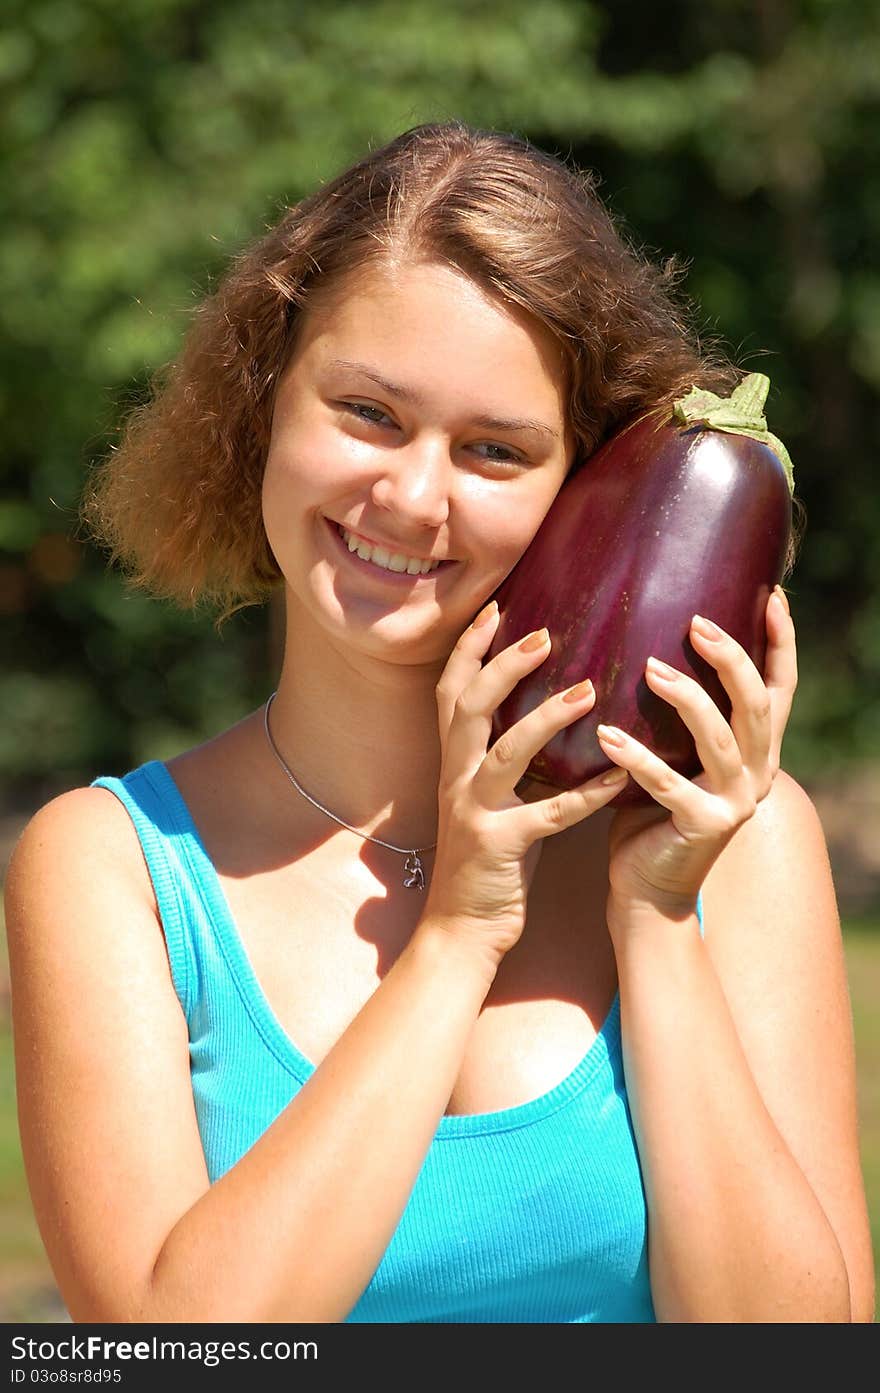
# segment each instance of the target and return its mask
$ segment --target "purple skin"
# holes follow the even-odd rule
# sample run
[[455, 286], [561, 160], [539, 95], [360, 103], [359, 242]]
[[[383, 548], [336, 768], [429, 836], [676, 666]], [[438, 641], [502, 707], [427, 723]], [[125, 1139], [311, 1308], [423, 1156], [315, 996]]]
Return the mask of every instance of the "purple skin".
[[[766, 647], [765, 611], [770, 592], [781, 579], [791, 527], [791, 495], [782, 465], [770, 447], [748, 436], [672, 424], [667, 412], [644, 415], [614, 436], [567, 478], [530, 546], [494, 594], [501, 616], [485, 661], [545, 624], [552, 640], [549, 655], [498, 707], [493, 717], [492, 742], [546, 698], [590, 676], [597, 692], [593, 709], [553, 737], [530, 763], [526, 777], [559, 789], [569, 790], [612, 766], [600, 745], [595, 732], [599, 723], [615, 725], [644, 744], [684, 777], [693, 778], [702, 768], [691, 734], [674, 708], [648, 688], [643, 674], [650, 655], [697, 679], [729, 720], [732, 704], [717, 675], [690, 644], [689, 629], [694, 613], [712, 620], [741, 644], [762, 674]], [[631, 779], [613, 802], [617, 806], [653, 803], [651, 796]]]

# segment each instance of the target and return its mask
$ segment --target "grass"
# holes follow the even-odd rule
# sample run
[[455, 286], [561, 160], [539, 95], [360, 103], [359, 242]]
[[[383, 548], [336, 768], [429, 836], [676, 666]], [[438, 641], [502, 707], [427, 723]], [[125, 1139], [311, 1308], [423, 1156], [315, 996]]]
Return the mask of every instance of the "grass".
[[843, 928], [856, 1040], [858, 1104], [862, 1167], [871, 1222], [875, 1269], [880, 1274], [880, 1009], [880, 921], [864, 919], [860, 921], [849, 921]]
[[[20, 1150], [15, 1103], [12, 1042], [9, 1017], [0, 1000], [0, 1322], [51, 1322], [65, 1318], [32, 1211]], [[844, 923], [844, 936], [855, 1030], [858, 1067], [858, 1093], [862, 1163], [871, 1218], [875, 1263], [880, 1270], [880, 1011], [880, 919], [860, 919]]]

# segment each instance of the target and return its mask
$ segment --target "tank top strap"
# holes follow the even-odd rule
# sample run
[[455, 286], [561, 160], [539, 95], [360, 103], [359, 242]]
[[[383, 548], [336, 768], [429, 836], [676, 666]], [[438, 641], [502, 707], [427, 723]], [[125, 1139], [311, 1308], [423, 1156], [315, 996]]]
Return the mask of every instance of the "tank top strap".
[[132, 820], [153, 885], [167, 949], [174, 988], [188, 1022], [197, 997], [197, 956], [191, 936], [193, 926], [204, 918], [198, 900], [200, 867], [195, 863], [188, 845], [191, 835], [189, 820], [164, 765], [152, 759], [122, 777], [100, 776], [90, 786], [107, 788], [122, 802]]

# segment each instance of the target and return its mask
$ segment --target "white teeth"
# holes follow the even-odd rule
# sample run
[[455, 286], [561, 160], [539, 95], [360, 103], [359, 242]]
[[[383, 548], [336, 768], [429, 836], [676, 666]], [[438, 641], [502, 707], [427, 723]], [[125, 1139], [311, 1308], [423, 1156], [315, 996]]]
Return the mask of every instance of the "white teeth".
[[350, 551], [356, 552], [360, 558], [385, 569], [400, 573], [405, 571], [411, 575], [427, 574], [439, 567], [440, 561], [425, 561], [415, 558], [409, 558], [400, 553], [392, 554], [382, 547], [372, 547], [355, 537], [342, 526], [337, 525], [339, 531]]

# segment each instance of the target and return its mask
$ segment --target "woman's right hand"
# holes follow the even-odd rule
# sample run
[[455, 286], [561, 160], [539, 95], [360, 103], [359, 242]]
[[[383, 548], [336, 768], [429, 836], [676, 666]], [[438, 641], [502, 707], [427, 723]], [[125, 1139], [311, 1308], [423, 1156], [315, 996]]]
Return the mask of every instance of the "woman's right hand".
[[545, 643], [528, 651], [523, 647], [534, 634], [501, 651], [484, 666], [480, 666], [498, 625], [498, 610], [487, 606], [458, 640], [436, 688], [442, 756], [438, 796], [438, 834], [434, 864], [423, 916], [475, 946], [495, 966], [518, 940], [525, 925], [527, 897], [546, 836], [568, 828], [612, 801], [626, 779], [604, 784], [608, 771], [575, 788], [525, 803], [514, 792], [533, 758], [558, 731], [587, 713], [596, 701], [592, 686], [575, 701], [562, 699], [567, 693], [555, 694], [513, 725], [487, 752], [494, 711], [520, 680], [547, 658], [551, 645], [545, 630]]

